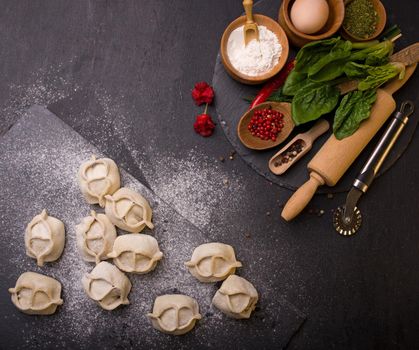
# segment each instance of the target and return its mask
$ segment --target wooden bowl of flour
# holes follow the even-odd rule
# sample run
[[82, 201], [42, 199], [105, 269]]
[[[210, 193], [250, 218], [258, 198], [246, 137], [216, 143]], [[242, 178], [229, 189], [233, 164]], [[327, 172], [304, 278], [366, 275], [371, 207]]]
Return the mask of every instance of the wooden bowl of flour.
[[252, 76], [246, 75], [234, 68], [229, 59], [227, 49], [228, 40], [232, 32], [239, 27], [244, 25], [246, 21], [246, 17], [244, 16], [238, 18], [231, 23], [226, 29], [223, 34], [221, 41], [220, 53], [222, 62], [229, 75], [234, 79], [242, 83], [251, 85], [260, 84], [268, 80], [277, 74], [284, 66], [287, 60], [289, 52], [289, 45], [287, 37], [281, 26], [274, 20], [266, 16], [255, 14], [253, 16], [256, 23], [260, 26], [264, 26], [271, 31], [277, 36], [279, 42], [282, 47], [282, 52], [276, 65], [269, 71], [263, 74], [264, 75]]

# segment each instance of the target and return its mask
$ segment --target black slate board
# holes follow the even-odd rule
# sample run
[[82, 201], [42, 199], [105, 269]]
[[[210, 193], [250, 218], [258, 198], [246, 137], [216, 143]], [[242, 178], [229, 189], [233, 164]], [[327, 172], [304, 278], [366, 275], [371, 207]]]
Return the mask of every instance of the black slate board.
[[[149, 200], [154, 213], [155, 230], [146, 232], [156, 237], [165, 256], [154, 272], [143, 276], [128, 275], [134, 286], [129, 296], [131, 305], [109, 312], [102, 310], [83, 293], [80, 282], [82, 275], [93, 267], [82, 261], [76, 249], [75, 236], [75, 225], [93, 208], [101, 212], [100, 208], [86, 204], [79, 191], [76, 176], [78, 165], [93, 154], [100, 156], [100, 152], [58, 118], [43, 107], [33, 106], [0, 140], [0, 185], [3, 190], [0, 208], [0, 221], [2, 225], [2, 237], [0, 263], [0, 307], [1, 311], [0, 334], [0, 348], [93, 348], [101, 344], [101, 348], [113, 348], [117, 346], [128, 348], [139, 347], [152, 349], [181, 348], [208, 348], [222, 345], [232, 348], [252, 347], [263, 337], [266, 348], [284, 348], [305, 319], [304, 315], [280, 296], [281, 291], [270, 287], [265, 273], [252, 273], [255, 264], [250, 253], [236, 250], [237, 256], [244, 264], [238, 273], [253, 282], [260, 293], [261, 299], [251, 320], [239, 321], [228, 319], [210, 305], [211, 299], [219, 285], [198, 283], [184, 268], [183, 262], [187, 260], [195, 246], [208, 241], [205, 235], [124, 170], [121, 171], [123, 184], [140, 192]], [[43, 273], [56, 278], [62, 283], [64, 304], [55, 315], [47, 317], [23, 315], [12, 305], [7, 289], [13, 286], [18, 276], [28, 270]], [[172, 337], [153, 330], [145, 314], [150, 311], [155, 296], [168, 293], [185, 293], [198, 300], [203, 318], [192, 332], [182, 337]], [[34, 261], [25, 255], [23, 236], [25, 225], [38, 213], [46, 207], [50, 214], [63, 220], [66, 226], [66, 245], [63, 255], [58, 261], [39, 268]]]
[[[237, 125], [241, 117], [247, 109], [249, 105], [243, 98], [256, 95], [262, 86], [247, 86], [234, 81], [225, 70], [218, 54], [216, 61], [212, 83], [216, 92], [216, 106], [218, 118], [227, 138], [238, 153], [251, 168], [271, 182], [286, 188], [295, 189], [302, 185], [308, 178], [307, 165], [328, 138], [331, 132], [327, 132], [316, 140], [311, 151], [283, 175], [277, 176], [270, 172], [268, 165], [269, 160], [287, 141], [274, 149], [263, 151], [256, 151], [246, 148], [240, 141], [237, 135]], [[373, 149], [383, 131], [379, 131], [376, 136], [369, 144], [335, 187], [324, 186], [319, 188], [318, 193], [334, 193], [347, 191]], [[414, 134], [419, 117], [415, 117], [406, 128], [385, 162], [379, 175], [383, 174], [397, 161], [407, 148]], [[280, 4], [274, 0], [261, 0], [255, 6], [255, 12], [263, 14], [275, 19], [278, 17], [278, 11]], [[308, 130], [314, 123], [297, 127], [289, 137], [288, 141], [297, 134]], [[419, 105], [419, 97], [415, 94], [411, 94], [407, 97]], [[297, 50], [290, 46], [290, 58], [295, 57]], [[326, 119], [332, 120], [333, 116], [329, 115]], [[409, 82], [414, 87], [414, 82]]]

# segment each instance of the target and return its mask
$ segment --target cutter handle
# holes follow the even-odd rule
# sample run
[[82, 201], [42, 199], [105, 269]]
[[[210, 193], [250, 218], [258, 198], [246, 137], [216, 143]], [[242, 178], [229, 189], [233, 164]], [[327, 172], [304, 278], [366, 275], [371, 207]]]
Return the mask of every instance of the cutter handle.
[[290, 198], [287, 202], [281, 214], [282, 218], [289, 221], [296, 217], [307, 205], [310, 201], [314, 195], [318, 187], [325, 183], [322, 177], [315, 172], [311, 172], [309, 180], [300, 187]]
[[379, 171], [384, 161], [387, 157], [390, 151], [399, 137], [407, 122], [408, 122], [409, 116], [414, 112], [414, 106], [411, 101], [407, 101], [402, 104], [400, 111], [395, 114], [380, 140], [355, 180], [353, 185], [365, 193]]

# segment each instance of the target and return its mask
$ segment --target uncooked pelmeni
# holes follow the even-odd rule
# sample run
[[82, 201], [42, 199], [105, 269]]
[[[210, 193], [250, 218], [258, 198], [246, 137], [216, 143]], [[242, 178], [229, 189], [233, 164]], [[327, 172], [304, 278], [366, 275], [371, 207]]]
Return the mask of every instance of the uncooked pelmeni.
[[162, 332], [174, 335], [181, 335], [186, 333], [193, 329], [196, 323], [196, 321], [202, 318], [199, 312], [199, 306], [196, 300], [188, 296], [184, 295], [172, 294], [174, 295], [168, 295], [158, 296], [155, 300], [152, 313], [147, 314], [151, 321], [154, 328]]
[[51, 262], [57, 260], [61, 255], [63, 251], [65, 242], [65, 228], [63, 222], [56, 218], [48, 215], [45, 208], [41, 213], [33, 218], [31, 222], [27, 225], [25, 233], [25, 241], [26, 253], [28, 256], [36, 259], [39, 266], [43, 266], [45, 262]]
[[128, 295], [131, 289], [131, 283], [125, 274], [122, 272], [115, 266], [105, 261], [102, 261], [89, 273], [82, 278], [82, 283], [85, 291], [89, 297], [97, 302], [103, 309], [112, 310], [121, 305], [125, 305], [129, 304]]
[[94, 262], [97, 264], [102, 260], [108, 259], [108, 254], [112, 251], [113, 245], [117, 235], [115, 227], [110, 221], [105, 214], [98, 214], [94, 211], [91, 211], [91, 215], [83, 218], [80, 224], [76, 226], [77, 243], [81, 254], [85, 261]]
[[153, 236], [142, 234], [125, 234], [117, 237], [114, 243], [112, 252], [108, 254], [108, 258], [113, 258], [113, 261], [117, 267], [123, 271], [133, 273], [144, 274], [154, 270], [158, 261], [162, 259], [163, 254], [159, 249], [157, 240]]
[[223, 283], [213, 298], [212, 303], [220, 310], [227, 315], [233, 318], [240, 319], [249, 318], [256, 305], [258, 298], [258, 293], [252, 284], [245, 279], [236, 275], [230, 275]]
[[112, 194], [120, 188], [120, 176], [118, 168], [114, 161], [108, 158], [104, 158], [98, 159], [93, 155], [91, 159], [80, 166], [78, 177], [80, 188], [82, 193], [89, 204], [98, 204], [102, 207], [106, 206], [104, 196], [107, 195]]
[[122, 187], [112, 195], [105, 195], [106, 203], [105, 210], [106, 214], [113, 224], [123, 230], [133, 233], [140, 233], [147, 225], [151, 230], [154, 226], [151, 221], [152, 217], [152, 211], [148, 202], [145, 198], [133, 190]]
[[62, 305], [63, 301], [61, 298], [61, 283], [53, 278], [34, 272], [24, 272], [18, 279], [14, 288], [10, 288], [9, 291], [11, 294], [11, 299], [13, 303], [18, 309], [24, 313], [32, 315], [50, 315], [55, 313], [58, 305]]
[[185, 263], [192, 275], [202, 282], [214, 282], [223, 280], [230, 275], [235, 273], [237, 267], [241, 267], [242, 263], [236, 260], [234, 249], [229, 245], [221, 243], [207, 243], [199, 246], [195, 249], [192, 255], [191, 260]]

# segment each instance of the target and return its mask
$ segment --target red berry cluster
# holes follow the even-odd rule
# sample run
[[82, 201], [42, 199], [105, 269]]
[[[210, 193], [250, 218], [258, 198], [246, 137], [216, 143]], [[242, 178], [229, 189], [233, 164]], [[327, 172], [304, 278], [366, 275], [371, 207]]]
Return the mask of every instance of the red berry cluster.
[[263, 109], [255, 111], [248, 125], [248, 129], [253, 136], [261, 138], [263, 140], [269, 140], [276, 141], [277, 136], [279, 132], [280, 132], [284, 125], [283, 119], [284, 115], [276, 110], [270, 109]]

